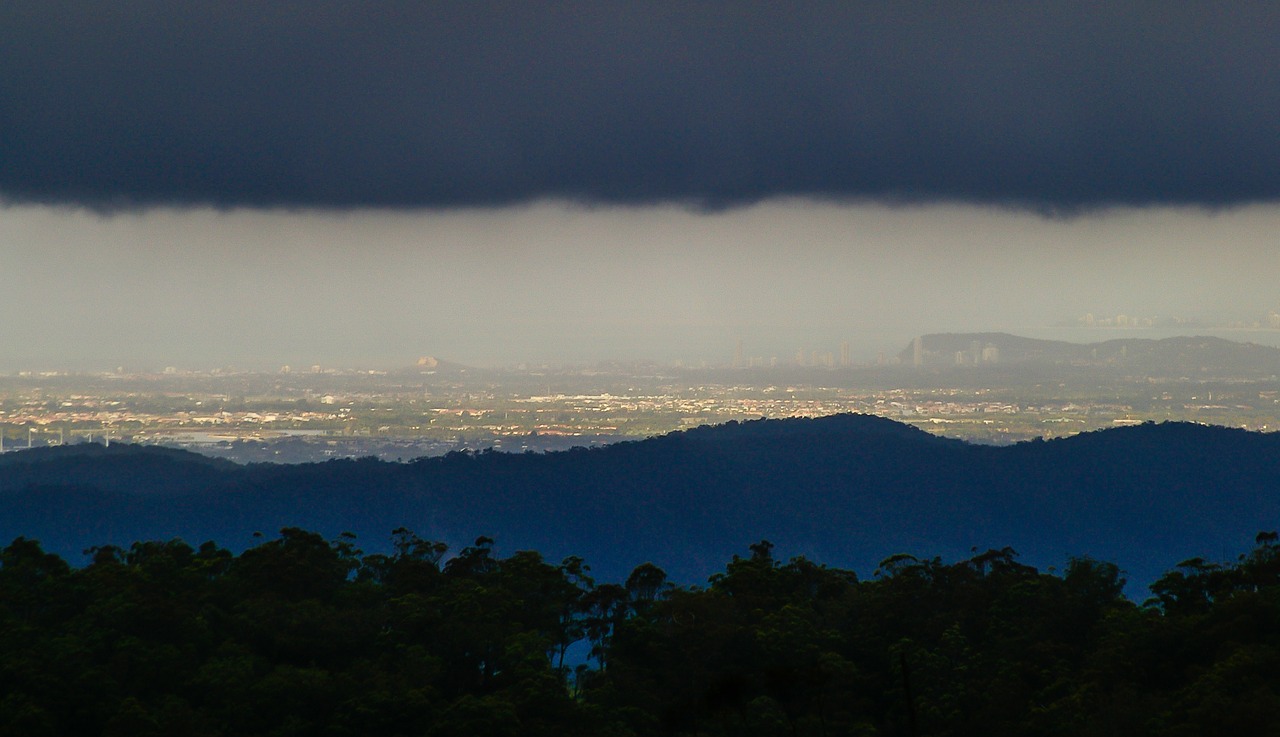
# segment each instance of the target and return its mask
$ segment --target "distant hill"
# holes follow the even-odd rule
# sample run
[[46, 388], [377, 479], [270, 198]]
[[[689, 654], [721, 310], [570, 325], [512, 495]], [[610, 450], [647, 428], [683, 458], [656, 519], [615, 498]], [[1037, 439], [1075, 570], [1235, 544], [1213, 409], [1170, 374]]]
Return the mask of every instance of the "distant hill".
[[149, 447], [84, 445], [0, 455], [0, 542], [28, 535], [75, 562], [90, 545], [181, 537], [194, 544], [209, 539], [239, 550], [287, 526], [301, 526], [330, 536], [353, 531], [366, 551], [386, 548], [390, 531], [402, 525], [458, 548], [482, 533], [496, 538], [500, 550], [534, 548], [553, 558], [580, 554], [603, 575], [617, 579], [641, 562], [654, 561], [680, 581], [699, 582], [753, 542], [769, 538], [782, 556], [805, 555], [870, 576], [879, 560], [898, 552], [959, 559], [975, 548], [1014, 546], [1034, 566], [1062, 565], [1072, 555], [1115, 561], [1143, 585], [1187, 557], [1224, 558], [1250, 548], [1256, 532], [1280, 527], [1280, 435], [1174, 423], [1113, 429], [1052, 441], [993, 448], [944, 439], [886, 419], [855, 414], [815, 419], [765, 420], [701, 428], [636, 442], [546, 454], [456, 454], [395, 465], [370, 459], [294, 466], [236, 466], [181, 451]]
[[[1147, 375], [1200, 377], [1205, 375], [1280, 376], [1280, 349], [1251, 343], [1242, 343], [1209, 336], [1175, 337], [1160, 339], [1116, 339], [1103, 342], [1084, 344], [1027, 338], [1003, 333], [987, 333], [946, 333], [922, 335], [919, 339], [922, 365], [929, 368], [964, 366], [1004, 366], [1026, 364], [1089, 367], [1109, 367]], [[901, 364], [913, 365], [916, 357], [915, 340], [897, 355]]]

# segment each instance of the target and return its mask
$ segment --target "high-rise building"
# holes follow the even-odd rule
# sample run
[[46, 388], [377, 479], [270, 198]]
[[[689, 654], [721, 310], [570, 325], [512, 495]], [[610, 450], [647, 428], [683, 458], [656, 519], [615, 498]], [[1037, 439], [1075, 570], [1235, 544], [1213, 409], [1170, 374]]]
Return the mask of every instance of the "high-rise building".
[[849, 342], [845, 341], [840, 344], [840, 367], [848, 367], [852, 364], [851, 355], [851, 348]]
[[923, 359], [922, 336], [916, 336], [913, 342], [913, 367], [920, 368], [923, 364]]

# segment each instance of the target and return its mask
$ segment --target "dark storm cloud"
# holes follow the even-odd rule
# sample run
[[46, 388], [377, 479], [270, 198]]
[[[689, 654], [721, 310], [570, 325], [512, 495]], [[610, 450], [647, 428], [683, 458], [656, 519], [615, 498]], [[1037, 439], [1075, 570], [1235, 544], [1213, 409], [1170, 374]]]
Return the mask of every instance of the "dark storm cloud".
[[1060, 211], [1114, 204], [1232, 204], [1280, 197], [1280, 5], [1269, 3], [717, 3], [171, 2], [43, 2], [0, 5], [0, 196], [11, 201], [74, 203], [106, 208], [153, 204], [350, 207], [492, 205], [543, 197], [626, 203], [680, 201], [715, 207], [778, 196], [914, 201], [956, 200]]

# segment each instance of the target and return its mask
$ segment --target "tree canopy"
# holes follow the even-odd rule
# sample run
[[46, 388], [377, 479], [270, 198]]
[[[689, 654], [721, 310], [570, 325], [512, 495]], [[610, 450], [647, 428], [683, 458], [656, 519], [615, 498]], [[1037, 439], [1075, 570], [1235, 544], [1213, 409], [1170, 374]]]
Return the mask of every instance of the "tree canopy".
[[1152, 598], [1139, 604], [1123, 596], [1123, 573], [1113, 564], [1081, 557], [1050, 573], [1020, 563], [1012, 549], [982, 551], [956, 563], [902, 554], [887, 557], [869, 579], [803, 558], [779, 561], [767, 540], [755, 544], [702, 586], [677, 586], [653, 563], [641, 564], [622, 582], [597, 581], [580, 557], [553, 564], [532, 550], [501, 556], [484, 536], [458, 552], [398, 528], [389, 554], [363, 554], [350, 534], [332, 539], [291, 527], [237, 556], [211, 542], [195, 547], [177, 539], [94, 549], [89, 565], [75, 569], [31, 539], [17, 538], [0, 551], [0, 735], [578, 735], [1210, 735], [1265, 731], [1280, 723], [1280, 551], [1275, 533], [1261, 533], [1256, 547], [1231, 563], [1183, 560], [1152, 586]]

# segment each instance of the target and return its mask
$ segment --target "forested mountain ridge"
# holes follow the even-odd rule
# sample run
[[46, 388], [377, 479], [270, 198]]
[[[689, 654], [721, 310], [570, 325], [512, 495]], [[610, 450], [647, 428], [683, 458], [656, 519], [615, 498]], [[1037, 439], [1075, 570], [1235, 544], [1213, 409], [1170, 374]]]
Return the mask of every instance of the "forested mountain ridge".
[[978, 333], [935, 333], [920, 336], [896, 355], [903, 365], [915, 365], [917, 341], [920, 348], [920, 365], [931, 368], [981, 365], [986, 367], [1041, 366], [1104, 368], [1122, 370], [1128, 373], [1166, 377], [1216, 375], [1243, 376], [1272, 376], [1280, 373], [1280, 348], [1253, 343], [1239, 342], [1211, 336], [1178, 336], [1159, 339], [1137, 338], [1118, 338], [1087, 344], [1025, 337], [996, 332]]
[[642, 561], [654, 561], [680, 582], [700, 582], [747, 541], [770, 538], [783, 556], [801, 554], [867, 573], [886, 553], [928, 553], [958, 560], [974, 549], [1013, 547], [1031, 564], [1053, 567], [1081, 554], [1117, 562], [1140, 587], [1154, 580], [1175, 560], [1195, 555], [1214, 561], [1246, 545], [1258, 531], [1280, 527], [1280, 436], [1175, 423], [1114, 429], [1059, 440], [993, 448], [943, 439], [886, 419], [846, 414], [829, 418], [756, 421], [701, 428], [636, 442], [547, 454], [456, 454], [398, 464], [367, 459], [295, 466], [237, 466], [167, 449], [79, 446], [7, 454], [0, 459], [0, 538], [32, 537], [75, 563], [88, 546], [179, 537], [195, 545], [208, 538], [237, 551], [284, 527], [303, 527], [331, 537], [348, 530], [370, 551], [386, 548], [390, 530], [402, 527], [458, 547], [479, 534], [494, 537], [500, 550], [538, 549], [551, 558], [582, 554], [608, 575], [621, 575]]

